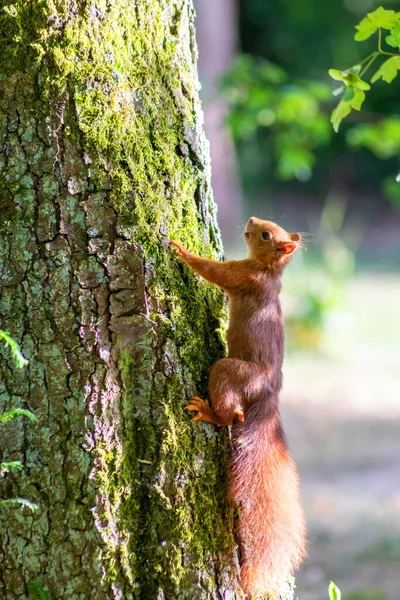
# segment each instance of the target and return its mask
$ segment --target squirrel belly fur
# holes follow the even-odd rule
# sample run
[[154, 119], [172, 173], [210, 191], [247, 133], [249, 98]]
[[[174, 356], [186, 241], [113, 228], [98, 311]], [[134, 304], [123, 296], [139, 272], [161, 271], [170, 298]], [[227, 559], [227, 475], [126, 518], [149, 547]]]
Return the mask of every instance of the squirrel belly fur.
[[221, 262], [198, 257], [176, 242], [170, 241], [177, 248], [177, 255], [197, 273], [210, 282], [218, 286], [228, 295], [230, 316], [227, 334], [228, 356], [215, 363], [211, 370], [209, 384], [209, 401], [196, 397], [191, 398], [186, 408], [197, 413], [192, 420], [201, 420], [220, 425], [232, 425], [232, 454], [228, 482], [230, 499], [239, 507], [238, 533], [241, 551], [241, 586], [246, 593], [280, 595], [288, 579], [302, 562], [306, 552], [305, 524], [299, 497], [299, 483], [295, 465], [289, 455], [279, 412], [279, 395], [282, 385], [282, 366], [284, 351], [284, 328], [279, 298], [282, 272], [300, 245], [300, 234], [289, 233], [274, 223], [251, 217], [246, 225], [244, 235], [250, 255], [244, 260]]

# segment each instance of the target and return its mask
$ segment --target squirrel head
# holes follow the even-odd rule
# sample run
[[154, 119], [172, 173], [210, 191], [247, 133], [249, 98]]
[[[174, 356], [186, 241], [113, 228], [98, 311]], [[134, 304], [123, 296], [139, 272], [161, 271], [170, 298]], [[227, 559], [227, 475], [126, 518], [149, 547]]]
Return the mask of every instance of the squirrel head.
[[244, 233], [245, 240], [249, 250], [249, 257], [261, 261], [265, 266], [278, 271], [284, 268], [300, 245], [300, 235], [297, 233], [290, 233], [272, 222], [259, 219], [255, 217], [251, 217], [247, 222]]

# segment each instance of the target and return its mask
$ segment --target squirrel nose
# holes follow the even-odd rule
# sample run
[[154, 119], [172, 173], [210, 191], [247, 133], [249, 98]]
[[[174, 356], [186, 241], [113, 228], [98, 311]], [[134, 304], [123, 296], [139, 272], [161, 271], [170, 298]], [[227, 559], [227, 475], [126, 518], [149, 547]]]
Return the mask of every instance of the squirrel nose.
[[252, 218], [249, 218], [248, 222], [249, 224], [254, 223], [256, 219], [255, 217], [250, 217]]

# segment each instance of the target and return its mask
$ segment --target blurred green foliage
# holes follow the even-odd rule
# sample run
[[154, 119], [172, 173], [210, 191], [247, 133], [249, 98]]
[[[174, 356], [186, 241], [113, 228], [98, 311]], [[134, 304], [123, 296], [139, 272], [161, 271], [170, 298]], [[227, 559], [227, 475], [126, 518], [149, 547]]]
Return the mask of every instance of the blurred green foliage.
[[386, 564], [390, 562], [397, 563], [400, 561], [400, 539], [397, 537], [392, 537], [384, 536], [374, 544], [365, 548], [365, 549], [356, 556], [356, 560], [361, 563], [364, 563], [369, 560], [373, 561], [377, 561], [382, 564]]
[[[398, 208], [400, 201], [400, 193], [395, 178], [399, 169], [398, 102], [400, 83], [398, 77], [388, 86], [380, 80], [372, 87], [358, 75], [386, 50], [376, 50], [376, 39], [383, 26], [387, 27], [384, 43], [390, 51], [400, 37], [397, 26], [398, 14], [389, 9], [398, 6], [394, 0], [385, 3], [385, 11], [373, 12], [379, 3], [372, 0], [346, 0], [324, 3], [314, 0], [283, 0], [278, 3], [268, 0], [240, 0], [240, 33], [243, 52], [224, 79], [222, 89], [230, 109], [228, 120], [236, 144], [244, 191], [249, 198], [284, 191], [305, 193], [316, 198], [327, 196], [335, 180], [347, 186], [355, 185], [360, 192], [382, 194]], [[337, 101], [335, 93], [344, 95], [334, 115], [335, 126], [353, 108], [359, 109], [364, 101], [362, 112], [352, 112], [337, 135], [333, 135], [329, 121], [332, 109]], [[327, 71], [330, 65], [335, 65], [334, 75], [344, 84], [338, 87], [329, 79]], [[387, 78], [388, 70], [393, 71], [398, 62], [388, 64], [380, 73]], [[358, 25], [356, 39], [367, 39], [361, 44], [354, 40], [354, 28]], [[353, 64], [353, 72], [348, 67]]]
[[384, 159], [400, 154], [400, 117], [390, 117], [383, 119], [374, 125], [368, 124], [360, 125], [349, 130], [346, 137], [349, 145], [355, 147], [360, 147], [364, 146], [372, 151], [380, 158]]
[[380, 588], [374, 588], [367, 590], [353, 590], [347, 594], [345, 600], [388, 600], [388, 598], [384, 591]]
[[[292, 304], [288, 309], [285, 319], [285, 323], [288, 333], [289, 349], [305, 349], [314, 350], [320, 347], [323, 341], [329, 318], [344, 305], [348, 280], [354, 272], [355, 266], [355, 254], [350, 242], [346, 238], [346, 233], [343, 226], [346, 212], [346, 204], [338, 197], [330, 196], [325, 203], [318, 226], [312, 241], [316, 248], [313, 253], [301, 252], [292, 268], [291, 278], [285, 283], [285, 289], [289, 292], [292, 299]], [[304, 243], [306, 250], [308, 242], [306, 235]]]
[[331, 129], [327, 115], [323, 113], [322, 105], [330, 100], [331, 94], [329, 86], [322, 82], [305, 81], [297, 83], [289, 82], [287, 73], [281, 68], [269, 62], [246, 55], [240, 55], [235, 61], [231, 70], [224, 78], [222, 84], [222, 93], [230, 108], [228, 120], [234, 139], [244, 143], [249, 142], [263, 130], [267, 131], [269, 135], [268, 139], [276, 165], [276, 175], [285, 181], [294, 178], [304, 182], [310, 178], [315, 159], [313, 151], [319, 146], [328, 144], [331, 138]]
[[[356, 148], [367, 148], [376, 155], [379, 159], [386, 159], [400, 156], [400, 117], [389, 117], [381, 119], [378, 123], [358, 125], [350, 129], [346, 135], [346, 140], [349, 147]], [[394, 179], [393, 173], [382, 178], [382, 188], [385, 195], [396, 209], [400, 210], [400, 194], [399, 175]]]

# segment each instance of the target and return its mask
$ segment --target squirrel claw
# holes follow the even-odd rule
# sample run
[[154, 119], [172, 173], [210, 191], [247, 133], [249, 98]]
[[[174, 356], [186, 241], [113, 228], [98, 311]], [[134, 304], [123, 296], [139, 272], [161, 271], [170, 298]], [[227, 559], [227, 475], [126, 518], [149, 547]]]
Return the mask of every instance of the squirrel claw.
[[177, 251], [176, 253], [178, 257], [182, 257], [188, 254], [188, 252], [182, 245], [178, 243], [173, 240], [169, 240], [171, 244], [175, 247]]
[[203, 411], [206, 412], [209, 408], [209, 404], [208, 400], [204, 400], [196, 396], [190, 397], [189, 404], [185, 408], [186, 410], [193, 411], [197, 411], [197, 415], [193, 417], [192, 421], [196, 421], [201, 419], [203, 415]]
[[196, 396], [192, 396], [189, 401], [191, 404], [195, 404], [200, 406], [204, 406], [205, 404], [208, 408], [209, 407], [209, 403], [208, 399], [204, 399], [204, 400], [201, 398]]
[[208, 400], [204, 400], [199, 397], [195, 396], [194, 396], [190, 398], [189, 403], [185, 408], [188, 410], [200, 410], [203, 408], [209, 408], [209, 402]]

